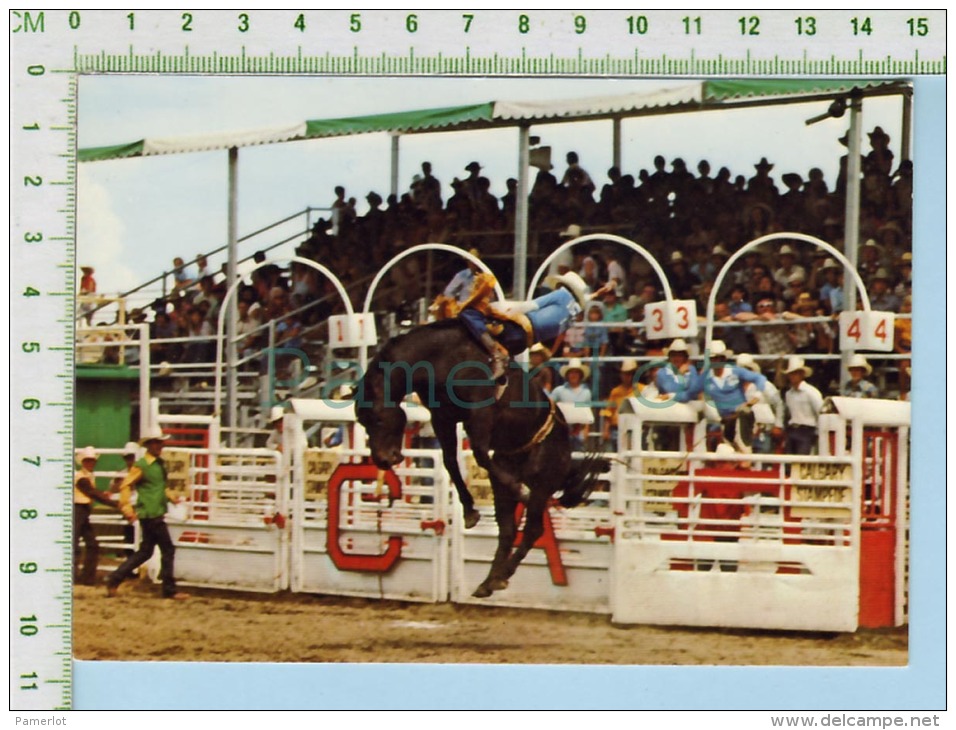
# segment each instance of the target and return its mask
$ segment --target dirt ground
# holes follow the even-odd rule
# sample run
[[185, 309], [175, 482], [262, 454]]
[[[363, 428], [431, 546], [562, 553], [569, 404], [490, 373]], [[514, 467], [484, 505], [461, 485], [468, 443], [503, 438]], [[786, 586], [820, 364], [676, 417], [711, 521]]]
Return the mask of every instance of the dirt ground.
[[[907, 662], [907, 628], [838, 634], [699, 629], [641, 626], [615, 626], [606, 615], [446, 604], [422, 604], [299, 594], [262, 595], [191, 589], [189, 601], [160, 600], [158, 587], [144, 580], [125, 583], [116, 598], [106, 599], [105, 588], [77, 586], [74, 590], [74, 657], [86, 660], [173, 660], [177, 661], [459, 663], [659, 665], [904, 666]], [[104, 626], [136, 626], [136, 631], [103, 631]]]

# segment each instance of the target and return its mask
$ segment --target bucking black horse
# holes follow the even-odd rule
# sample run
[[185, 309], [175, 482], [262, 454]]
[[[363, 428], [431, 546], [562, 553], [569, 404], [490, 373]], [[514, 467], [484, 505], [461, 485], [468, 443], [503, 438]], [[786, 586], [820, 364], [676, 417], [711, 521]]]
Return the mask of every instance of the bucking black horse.
[[[370, 363], [355, 392], [357, 418], [366, 430], [372, 461], [383, 470], [401, 462], [406, 416], [399, 404], [412, 391], [430, 411], [432, 424], [443, 453], [443, 463], [455, 486], [463, 509], [465, 527], [472, 527], [480, 517], [461, 474], [458, 461], [456, 424], [462, 422], [478, 465], [488, 471], [493, 491], [495, 515], [499, 531], [497, 549], [489, 574], [473, 595], [484, 598], [506, 587], [510, 578], [543, 531], [543, 517], [552, 495], [560, 490], [559, 505], [569, 508], [584, 502], [608, 462], [596, 455], [572, 461], [568, 426], [561, 412], [521, 367], [510, 367], [503, 394], [492, 380], [486, 351], [455, 318], [424, 325], [388, 341]], [[515, 548], [517, 502], [527, 501], [522, 542]]]

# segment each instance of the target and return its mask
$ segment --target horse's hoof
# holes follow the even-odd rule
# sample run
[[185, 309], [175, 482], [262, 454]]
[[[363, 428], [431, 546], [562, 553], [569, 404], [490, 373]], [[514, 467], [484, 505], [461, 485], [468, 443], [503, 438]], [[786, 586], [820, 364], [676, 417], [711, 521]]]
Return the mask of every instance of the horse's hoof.
[[464, 518], [464, 525], [465, 529], [469, 529], [475, 526], [479, 522], [480, 518], [480, 512], [477, 510], [473, 510], [466, 514]]
[[490, 581], [492, 591], [498, 591], [506, 589], [510, 582], [506, 579], [494, 579]]
[[493, 591], [487, 584], [483, 583], [473, 592], [472, 596], [478, 598], [486, 598], [492, 595]]

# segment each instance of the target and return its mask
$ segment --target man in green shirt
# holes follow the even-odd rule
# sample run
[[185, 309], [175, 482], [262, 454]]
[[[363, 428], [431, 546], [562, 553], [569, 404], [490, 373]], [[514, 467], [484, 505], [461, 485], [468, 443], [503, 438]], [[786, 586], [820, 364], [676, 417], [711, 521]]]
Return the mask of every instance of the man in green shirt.
[[[120, 584], [152, 556], [154, 550], [158, 545], [161, 555], [161, 566], [162, 594], [164, 598], [185, 599], [188, 595], [177, 591], [174, 574], [174, 560], [175, 548], [165, 522], [165, 516], [168, 502], [177, 500], [175, 496], [168, 492], [165, 466], [161, 456], [164, 443], [169, 437], [159, 429], [152, 429], [138, 442], [147, 449], [145, 456], [134, 463], [120, 486], [119, 508], [130, 523], [140, 521], [141, 537], [138, 549], [123, 562], [118, 569], [107, 578], [107, 594], [109, 598], [116, 595]], [[132, 505], [130, 497], [133, 485], [137, 489], [136, 503]]]

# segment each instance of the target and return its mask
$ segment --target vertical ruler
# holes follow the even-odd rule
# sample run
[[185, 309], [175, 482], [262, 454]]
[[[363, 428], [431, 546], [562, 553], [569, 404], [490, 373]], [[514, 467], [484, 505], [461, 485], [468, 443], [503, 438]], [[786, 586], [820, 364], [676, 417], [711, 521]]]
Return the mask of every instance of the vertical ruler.
[[19, 10], [9, 12], [11, 102], [10, 399], [10, 704], [15, 710], [68, 708], [71, 701], [71, 554], [73, 442], [73, 334], [75, 294], [76, 146], [76, 101], [82, 73], [275, 74], [662, 76], [747, 75], [893, 75], [946, 73], [945, 10], [802, 10], [787, 11], [568, 11], [546, 10], [472, 11], [280, 10], [155, 11]]

